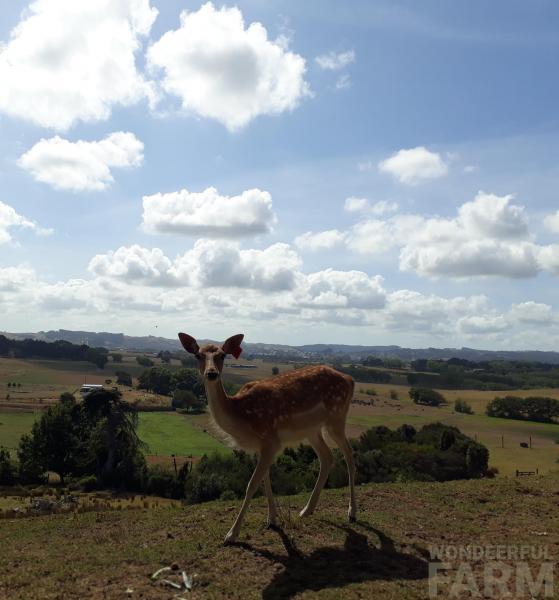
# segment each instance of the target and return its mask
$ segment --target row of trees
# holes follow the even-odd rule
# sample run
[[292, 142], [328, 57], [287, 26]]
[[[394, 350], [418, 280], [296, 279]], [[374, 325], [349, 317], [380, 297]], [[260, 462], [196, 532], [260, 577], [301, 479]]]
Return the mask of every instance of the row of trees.
[[513, 396], [506, 396], [496, 398], [487, 405], [486, 412], [488, 416], [520, 420], [527, 420], [541, 422], [554, 422], [559, 415], [559, 400], [548, 397], [541, 397], [533, 396], [524, 398]]
[[20, 340], [16, 340], [0, 335], [0, 355], [26, 359], [37, 358], [55, 360], [86, 361], [94, 364], [102, 370], [108, 361], [108, 350], [105, 348], [92, 348], [84, 344], [78, 345], [62, 340], [51, 342], [30, 339]]

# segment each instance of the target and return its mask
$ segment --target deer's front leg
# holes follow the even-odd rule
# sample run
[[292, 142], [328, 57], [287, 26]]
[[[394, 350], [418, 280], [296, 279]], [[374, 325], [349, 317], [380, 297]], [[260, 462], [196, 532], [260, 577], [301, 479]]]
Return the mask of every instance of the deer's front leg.
[[225, 543], [230, 543], [236, 541], [248, 507], [253, 496], [273, 462], [274, 458], [279, 446], [277, 443], [267, 443], [261, 450], [256, 467], [248, 484], [244, 500], [238, 515], [232, 527], [226, 536]]

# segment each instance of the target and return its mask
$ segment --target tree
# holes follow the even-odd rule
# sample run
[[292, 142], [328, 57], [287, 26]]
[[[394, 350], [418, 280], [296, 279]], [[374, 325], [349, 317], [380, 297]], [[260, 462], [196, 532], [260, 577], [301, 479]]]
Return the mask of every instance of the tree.
[[159, 352], [158, 356], [164, 364], [170, 364], [172, 356], [170, 352], [168, 351], [163, 351]]
[[49, 471], [56, 472], [63, 486], [67, 475], [73, 472], [79, 461], [78, 457], [80, 444], [78, 426], [78, 414], [79, 410], [74, 399], [70, 394], [66, 394], [64, 400], [57, 404], [48, 408], [34, 424], [30, 434], [22, 437], [18, 451], [18, 457], [26, 475], [30, 475], [31, 479]]
[[427, 388], [411, 388], [409, 391], [409, 395], [413, 402], [417, 404], [423, 404], [433, 406], [438, 406], [446, 402], [444, 396], [435, 390]]
[[198, 398], [190, 390], [174, 389], [171, 405], [173, 409], [182, 408], [188, 410], [199, 408], [201, 404]]
[[11, 459], [10, 454], [8, 450], [2, 446], [0, 446], [0, 485], [13, 485], [16, 480], [16, 467]]
[[107, 485], [121, 484], [126, 481], [131, 482], [142, 478], [145, 474], [145, 460], [141, 452], [144, 445], [137, 436], [138, 413], [134, 406], [122, 400], [120, 392], [113, 390], [95, 390], [86, 396], [83, 402], [83, 423], [89, 434], [88, 445], [89, 473], [94, 469], [100, 481]]
[[118, 371], [114, 374], [117, 376], [117, 385], [121, 385], [129, 387], [132, 387], [133, 383], [132, 377], [129, 373], [122, 371]]
[[114, 363], [122, 363], [123, 359], [123, 355], [120, 353], [112, 353], [111, 356]]
[[142, 372], [142, 373], [138, 379], [138, 389], [145, 389], [161, 395], [170, 395], [172, 390], [173, 374], [169, 369], [159, 366], [155, 366]]
[[454, 407], [455, 411], [460, 413], [467, 414], [473, 414], [473, 411], [470, 405], [464, 400], [460, 399], [456, 399], [454, 405]]
[[175, 372], [172, 379], [172, 389], [189, 390], [197, 397], [205, 395], [204, 387], [200, 379], [199, 372], [194, 369], [183, 368]]
[[142, 366], [149, 367], [153, 367], [155, 363], [150, 359], [148, 357], [142, 356], [137, 356], [136, 359], [137, 363]]
[[279, 368], [276, 366], [275, 365], [272, 369], [272, 374], [275, 376], [279, 374]]
[[93, 348], [88, 348], [85, 354], [85, 360], [94, 364], [100, 369], [104, 369], [105, 366], [108, 361], [108, 356], [105, 352], [100, 352], [99, 349]]

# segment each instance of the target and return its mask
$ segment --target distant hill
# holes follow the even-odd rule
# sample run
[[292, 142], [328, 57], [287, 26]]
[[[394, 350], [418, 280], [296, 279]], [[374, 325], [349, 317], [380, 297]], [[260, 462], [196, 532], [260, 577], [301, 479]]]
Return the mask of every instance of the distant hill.
[[[396, 357], [406, 361], [418, 359], [439, 359], [462, 358], [477, 362], [495, 360], [529, 361], [553, 364], [559, 364], [559, 352], [547, 351], [514, 351], [500, 350], [494, 351], [469, 348], [404, 348], [396, 345], [380, 346], [347, 345], [341, 344], [315, 344], [296, 346], [268, 343], [245, 343], [244, 347], [247, 354], [264, 357], [288, 358], [293, 360], [306, 358], [319, 360], [321, 357], [342, 356], [348, 360], [360, 360], [368, 356], [389, 357]], [[121, 333], [59, 330], [55, 331], [42, 331], [35, 333], [14, 333], [2, 332], [5, 336], [16, 339], [28, 338], [49, 341], [64, 340], [77, 344], [86, 344], [93, 347], [105, 347], [111, 350], [125, 350], [145, 352], [174, 351], [181, 349], [180, 342], [176, 339], [153, 336], [128, 336]]]

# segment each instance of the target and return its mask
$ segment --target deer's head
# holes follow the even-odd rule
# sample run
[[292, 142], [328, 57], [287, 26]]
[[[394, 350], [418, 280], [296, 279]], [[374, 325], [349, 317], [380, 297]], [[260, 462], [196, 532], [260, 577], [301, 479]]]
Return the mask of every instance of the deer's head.
[[213, 344], [208, 344], [200, 347], [195, 339], [190, 335], [183, 333], [179, 333], [178, 336], [185, 350], [195, 356], [198, 362], [198, 368], [204, 379], [208, 381], [216, 381], [219, 377], [223, 368], [225, 357], [229, 354], [238, 359], [242, 351], [241, 344], [244, 337], [241, 333], [230, 337], [220, 346]]

